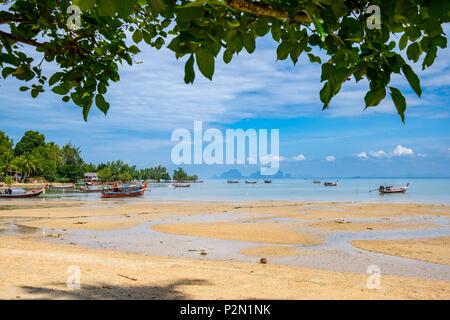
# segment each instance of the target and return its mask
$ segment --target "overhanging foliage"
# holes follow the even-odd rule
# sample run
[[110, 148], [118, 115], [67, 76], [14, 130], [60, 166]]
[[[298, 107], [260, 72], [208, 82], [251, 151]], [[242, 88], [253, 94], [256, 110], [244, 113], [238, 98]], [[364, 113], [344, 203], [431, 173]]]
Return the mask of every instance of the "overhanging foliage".
[[[26, 83], [19, 90], [29, 91], [34, 98], [44, 91], [47, 85], [66, 102], [72, 101], [82, 108], [85, 120], [94, 104], [106, 114], [110, 106], [105, 97], [109, 84], [120, 80], [118, 63], [134, 64], [133, 57], [139, 53], [137, 45], [142, 42], [157, 49], [167, 46], [179, 58], [187, 56], [185, 67], [185, 83], [194, 83], [196, 67], [208, 80], [213, 78], [216, 60], [221, 58], [227, 63], [243, 50], [253, 54], [256, 48], [256, 39], [269, 34], [278, 45], [276, 55], [279, 60], [291, 59], [295, 65], [302, 54], [307, 56], [311, 63], [321, 63], [323, 88], [320, 92], [320, 99], [326, 109], [348, 79], [353, 78], [357, 81], [368, 79], [370, 87], [365, 97], [366, 108], [377, 106], [389, 93], [396, 109], [404, 122], [406, 101], [401, 91], [390, 85], [392, 74], [402, 74], [419, 97], [422, 91], [419, 78], [408, 63], [421, 60], [424, 69], [434, 64], [439, 49], [447, 47], [447, 39], [441, 26], [450, 21], [450, 2], [445, 0], [375, 0], [371, 1], [345, 0], [199, 0], [193, 1], [151, 0], [5, 0], [0, 0], [0, 72], [4, 78], [11, 76]], [[31, 46], [44, 55], [44, 60], [57, 63], [59, 70], [51, 75], [45, 73], [43, 61], [34, 61], [26, 52], [23, 45]], [[66, 24], [73, 14], [67, 10], [72, 3], [82, 9], [80, 30], [71, 30]], [[381, 15], [380, 29], [369, 28], [367, 22], [373, 12], [366, 10], [372, 5], [379, 6]], [[325, 62], [312, 53], [314, 49], [319, 49], [329, 58]], [[406, 60], [402, 57], [401, 52], [405, 52]]]

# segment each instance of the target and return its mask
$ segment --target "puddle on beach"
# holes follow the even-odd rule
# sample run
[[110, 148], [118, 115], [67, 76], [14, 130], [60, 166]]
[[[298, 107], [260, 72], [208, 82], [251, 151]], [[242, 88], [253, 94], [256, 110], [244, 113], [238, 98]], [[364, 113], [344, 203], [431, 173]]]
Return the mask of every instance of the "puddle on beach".
[[42, 231], [41, 230], [41, 229], [33, 227], [23, 226], [18, 224], [12, 223], [6, 223], [8, 224], [0, 225], [0, 236], [8, 236], [25, 235], [29, 235], [36, 234]]
[[[244, 214], [224, 213], [212, 214], [195, 214], [184, 216], [171, 216], [155, 221], [148, 221], [127, 229], [98, 231], [94, 230], [72, 230], [68, 231], [58, 230], [65, 236], [57, 242], [87, 247], [100, 248], [130, 252], [152, 256], [164, 256], [195, 259], [226, 260], [258, 263], [261, 257], [241, 254], [241, 250], [256, 247], [272, 246], [281, 248], [285, 245], [274, 245], [266, 243], [259, 243], [160, 233], [152, 229], [152, 226], [159, 224], [186, 223], [245, 222], [250, 223], [254, 220], [254, 216]], [[418, 230], [388, 230], [378, 231], [374, 230], [358, 232], [325, 232], [325, 243], [318, 246], [286, 245], [299, 253], [291, 256], [267, 257], [270, 263], [323, 269], [341, 272], [351, 272], [366, 273], [368, 266], [373, 265], [378, 265], [384, 274], [450, 280], [450, 266], [436, 264], [361, 250], [352, 246], [350, 242], [354, 240], [413, 239], [450, 236], [449, 219], [441, 217], [428, 218], [418, 217], [415, 222], [425, 221], [437, 223], [435, 228]], [[29, 235], [42, 233], [42, 229], [22, 226], [15, 223], [6, 223], [1, 226], [7, 229], [0, 229], [0, 236]], [[267, 220], [288, 223], [293, 220], [289, 218], [275, 217]], [[57, 239], [48, 239], [49, 242]]]
[[[229, 213], [221, 214], [195, 215], [180, 217], [170, 217], [155, 221], [146, 222], [132, 228], [106, 231], [76, 230], [65, 232], [63, 242], [89, 247], [124, 251], [154, 256], [164, 256], [194, 259], [228, 260], [257, 263], [261, 257], [242, 255], [240, 250], [254, 247], [265, 246], [283, 247], [283, 245], [275, 245], [264, 243], [259, 243], [160, 233], [151, 229], [154, 225], [164, 223], [188, 223], [241, 222], [246, 220], [250, 217]], [[327, 232], [325, 244], [310, 246], [297, 245], [289, 246], [300, 253], [292, 256], [267, 257], [270, 263], [304, 267], [318, 268], [335, 271], [366, 273], [368, 266], [373, 265], [379, 266], [384, 274], [431, 278], [435, 279], [450, 280], [450, 266], [436, 264], [361, 250], [352, 246], [350, 242], [355, 240], [411, 239], [450, 236], [450, 230], [448, 226], [448, 219], [438, 218], [436, 228], [421, 230], [395, 230], [352, 232]], [[284, 221], [284, 219], [274, 218]]]

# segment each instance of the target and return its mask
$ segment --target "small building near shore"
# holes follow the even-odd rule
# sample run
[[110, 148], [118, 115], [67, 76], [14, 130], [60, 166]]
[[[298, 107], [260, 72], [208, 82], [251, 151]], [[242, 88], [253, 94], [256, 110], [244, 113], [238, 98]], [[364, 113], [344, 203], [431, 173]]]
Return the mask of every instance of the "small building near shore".
[[87, 181], [97, 181], [99, 180], [98, 177], [97, 173], [96, 173], [89, 172], [84, 174], [84, 180]]

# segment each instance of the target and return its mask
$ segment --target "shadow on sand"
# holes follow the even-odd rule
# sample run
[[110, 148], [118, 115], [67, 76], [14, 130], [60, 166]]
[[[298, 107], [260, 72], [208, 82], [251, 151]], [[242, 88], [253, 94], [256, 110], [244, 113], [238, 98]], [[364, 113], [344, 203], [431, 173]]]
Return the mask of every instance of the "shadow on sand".
[[[101, 284], [94, 286], [90, 285], [82, 286], [77, 290], [72, 290], [68, 289], [62, 290], [38, 287], [24, 286], [21, 288], [33, 297], [40, 299], [79, 299], [83, 300], [98, 299], [137, 299], [156, 300], [191, 299], [191, 297], [181, 292], [180, 287], [185, 286], [204, 286], [209, 285], [208, 281], [196, 279], [183, 279], [164, 286], [141, 286], [137, 285], [128, 287], [124, 286], [114, 286], [107, 284]], [[65, 284], [52, 284], [52, 286], [65, 286]]]

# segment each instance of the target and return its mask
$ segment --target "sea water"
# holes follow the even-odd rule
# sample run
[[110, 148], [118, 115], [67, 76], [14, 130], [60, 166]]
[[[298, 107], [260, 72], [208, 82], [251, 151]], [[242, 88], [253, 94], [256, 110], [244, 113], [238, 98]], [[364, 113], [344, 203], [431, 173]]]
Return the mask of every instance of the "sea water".
[[[270, 200], [307, 201], [365, 202], [450, 204], [450, 179], [386, 179], [338, 179], [338, 187], [327, 187], [323, 186], [323, 181], [336, 181], [336, 179], [322, 180], [322, 184], [314, 184], [313, 180], [275, 179], [269, 184], [265, 184], [263, 180], [259, 180], [257, 184], [245, 184], [244, 179], [238, 184], [228, 184], [226, 180], [208, 180], [201, 183], [193, 183], [190, 188], [175, 188], [169, 183], [153, 183], [149, 185], [148, 190], [143, 198], [107, 199], [101, 201], [124, 201], [128, 202], [141, 201], [175, 201], [179, 200], [204, 201], [234, 201], [238, 202], [245, 201]], [[90, 194], [82, 193], [75, 193], [68, 191], [64, 193], [56, 192], [47, 192], [43, 198], [26, 199], [22, 201], [63, 200], [80, 201], [99, 200], [101, 195], [97, 193]], [[405, 194], [387, 194], [383, 195], [378, 192], [379, 185], [405, 185], [409, 182], [410, 186]]]
[[[245, 184], [244, 180], [237, 184], [229, 184], [224, 180], [210, 180], [203, 183], [195, 183], [189, 188], [179, 188], [175, 189], [166, 185], [150, 185], [150, 192], [144, 197], [158, 200], [202, 200], [209, 201], [213, 200], [226, 201], [280, 200], [304, 201], [375, 202], [393, 202], [450, 204], [450, 179], [339, 179], [337, 187], [326, 187], [322, 184], [314, 184], [312, 180], [300, 180], [286, 179], [284, 180], [272, 180], [271, 184], [266, 184], [261, 180], [256, 184]], [[388, 194], [382, 195], [377, 191], [380, 185], [405, 185], [409, 182], [410, 186], [405, 194]]]
[[[117, 201], [125, 201], [129, 202], [150, 200], [169, 201], [177, 200], [208, 201], [245, 201], [268, 200], [313, 201], [360, 202], [387, 202], [445, 204], [450, 204], [450, 179], [386, 179], [338, 179], [338, 187], [327, 187], [323, 186], [323, 181], [337, 181], [332, 179], [322, 181], [322, 184], [314, 184], [312, 180], [299, 180], [289, 179], [281, 180], [275, 179], [269, 184], [265, 184], [263, 180], [259, 180], [257, 184], [247, 184], [243, 181], [237, 184], [228, 184], [226, 180], [209, 180], [202, 183], [193, 183], [190, 188], [175, 188], [169, 183], [153, 183], [149, 185], [148, 190], [143, 198], [113, 199]], [[74, 193], [70, 192], [60, 193], [47, 192], [44, 199], [53, 200], [61, 199], [77, 201], [100, 200], [100, 194]], [[403, 194], [388, 194], [382, 195], [377, 191], [380, 185], [405, 185], [409, 182], [410, 186], [407, 192]], [[36, 198], [29, 201], [38, 200], [43, 198]], [[112, 201], [110, 198], [103, 201]]]

